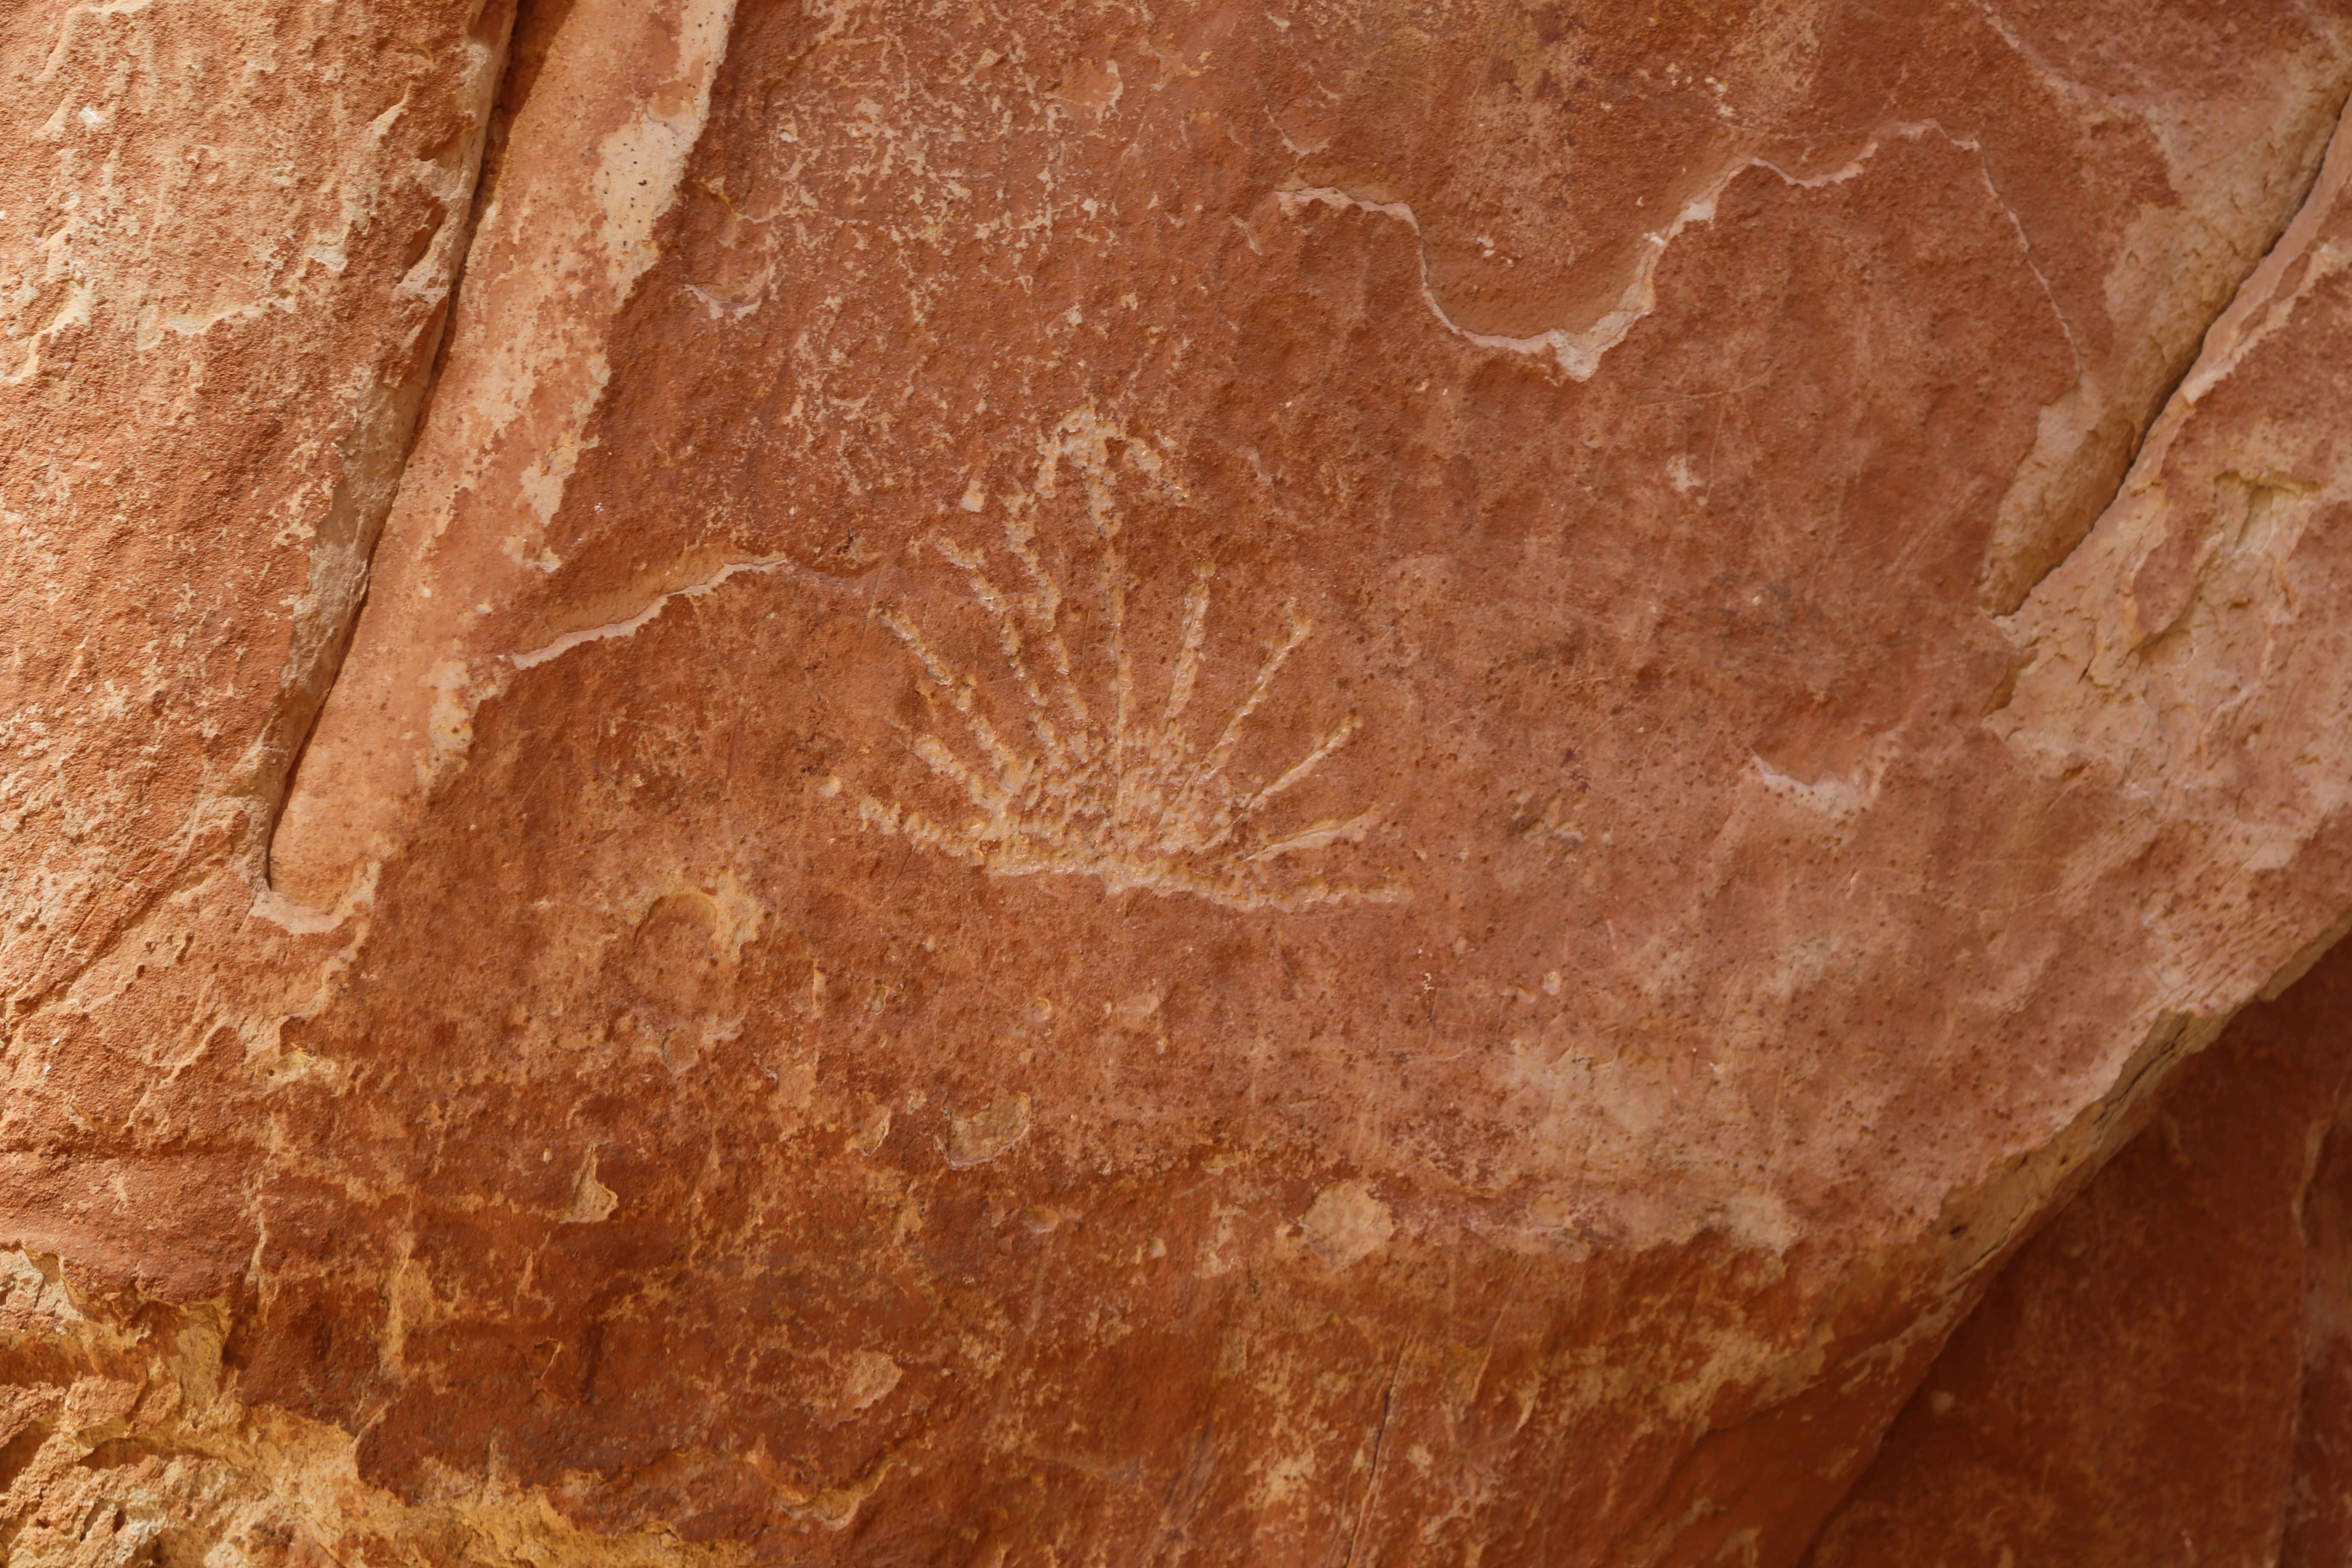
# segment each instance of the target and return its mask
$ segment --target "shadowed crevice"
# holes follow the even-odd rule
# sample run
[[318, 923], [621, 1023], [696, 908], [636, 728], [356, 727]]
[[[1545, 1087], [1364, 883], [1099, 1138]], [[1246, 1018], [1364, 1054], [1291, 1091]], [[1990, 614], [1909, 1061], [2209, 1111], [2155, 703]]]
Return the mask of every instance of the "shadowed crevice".
[[361, 394], [352, 430], [337, 444], [342, 472], [310, 547], [308, 592], [297, 605], [278, 696], [225, 793], [247, 816], [247, 869], [257, 893], [268, 890], [269, 848], [299, 762], [347, 655], [366, 599], [371, 563], [444, 364], [467, 260], [514, 105], [509, 101], [515, 40], [536, 8], [568, 9], [568, 0], [542, 8], [527, 0], [481, 0], [464, 34], [464, 46], [475, 58], [460, 106], [467, 129], [441, 152], [439, 183], [446, 193], [444, 220], [401, 285], [438, 269], [446, 274], [440, 298], [405, 357], [406, 374], [376, 383]]

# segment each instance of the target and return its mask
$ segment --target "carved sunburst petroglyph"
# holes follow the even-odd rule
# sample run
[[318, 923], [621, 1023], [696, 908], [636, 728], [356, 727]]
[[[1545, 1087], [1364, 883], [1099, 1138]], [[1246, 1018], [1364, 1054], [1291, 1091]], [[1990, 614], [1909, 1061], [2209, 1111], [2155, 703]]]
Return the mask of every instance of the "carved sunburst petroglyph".
[[[865, 823], [997, 875], [1070, 874], [1096, 877], [1112, 892], [1134, 889], [1196, 896], [1234, 909], [1296, 909], [1324, 903], [1402, 898], [1399, 886], [1342, 887], [1295, 869], [1295, 858], [1341, 841], [1359, 841], [1376, 825], [1377, 808], [1269, 832], [1268, 813], [1360, 732], [1360, 719], [1349, 712], [1271, 779], [1244, 782], [1232, 766], [1245, 729], [1272, 694], [1283, 668], [1312, 634], [1312, 624], [1286, 602], [1282, 633], [1265, 645], [1252, 680], [1203, 744], [1187, 726], [1207, 641], [1213, 567], [1195, 568], [1164, 693], [1154, 712], [1139, 687], [1126, 633], [1127, 583], [1118, 514], [1108, 506], [1100, 466], [1084, 464], [1099, 549], [1099, 603], [1093, 655], [1108, 673], [1108, 692], [1090, 700], [1064, 630], [1065, 589], [1038, 554], [1031, 524], [1017, 514], [1005, 520], [1003, 548], [1021, 589], [1002, 588], [986, 557], [940, 532], [928, 542], [963, 574], [971, 597], [988, 617], [1023, 712], [1010, 734], [992, 721], [975, 678], [953, 667], [920, 626], [894, 606], [876, 612], [919, 666], [920, 680], [947, 701], [961, 720], [961, 742], [925, 732], [911, 742], [914, 752], [973, 813], [952, 826], [913, 806], [865, 796], [857, 807]], [[1049, 453], [1040, 489], [1048, 494], [1053, 464], [1076, 443]]]

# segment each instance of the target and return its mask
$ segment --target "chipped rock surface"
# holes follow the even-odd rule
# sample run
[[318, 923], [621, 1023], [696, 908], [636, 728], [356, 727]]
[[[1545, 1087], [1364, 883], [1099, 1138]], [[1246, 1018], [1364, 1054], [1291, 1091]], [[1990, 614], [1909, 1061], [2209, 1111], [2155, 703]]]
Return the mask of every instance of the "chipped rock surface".
[[2009, 1257], [2146, 1121], [2153, 1096], [2250, 1001], [2301, 973], [2352, 914], [2352, 454], [2346, 451], [2352, 5], [2206, 0], [1507, 4], [1492, 0], [896, 6], [845, 0], [36, 1], [0, 18], [0, 1548], [16, 1563], [1798, 1563]]

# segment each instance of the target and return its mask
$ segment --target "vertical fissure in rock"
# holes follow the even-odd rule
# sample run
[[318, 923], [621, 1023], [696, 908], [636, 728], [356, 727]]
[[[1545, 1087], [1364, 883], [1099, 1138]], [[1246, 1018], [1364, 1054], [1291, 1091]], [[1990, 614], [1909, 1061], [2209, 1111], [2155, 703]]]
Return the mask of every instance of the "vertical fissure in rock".
[[2196, 335], [2193, 351], [2184, 355], [2141, 409], [2115, 476], [2095, 505], [2084, 511], [2080, 533], [1992, 606], [2002, 616], [2012, 614], [2090, 538], [2098, 522], [2126, 490], [2148, 440], [2203, 360], [2216, 328], [2228, 320], [2314, 202], [2327, 198], [2322, 183], [2331, 150], [2346, 133], [2346, 119], [2352, 114], [2352, 83], [2348, 83], [2327, 119], [2329, 130], [2273, 234]]
[[488, 155], [498, 126], [519, 18], [534, 0], [479, 0], [464, 30], [464, 46], [471, 58], [460, 97], [468, 129], [442, 154], [431, 180], [445, 205], [443, 224], [407, 277], [443, 275], [439, 296], [407, 360], [407, 374], [377, 381], [361, 394], [352, 429], [336, 444], [342, 470], [310, 546], [307, 591], [297, 604], [277, 698], [226, 792], [247, 817], [247, 871], [257, 892], [268, 889], [269, 847], [299, 762], [350, 648], [366, 598], [373, 555], [398, 492], [425, 409], [445, 362], [468, 258], [488, 187]]

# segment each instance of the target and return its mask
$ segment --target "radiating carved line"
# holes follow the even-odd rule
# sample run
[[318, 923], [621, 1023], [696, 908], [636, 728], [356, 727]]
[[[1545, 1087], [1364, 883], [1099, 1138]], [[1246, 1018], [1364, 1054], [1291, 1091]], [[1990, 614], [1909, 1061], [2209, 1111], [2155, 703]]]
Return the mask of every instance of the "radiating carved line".
[[987, 552], [940, 534], [928, 542], [963, 576], [970, 597], [990, 621], [998, 655], [1024, 710], [1011, 740], [983, 708], [979, 679], [951, 663], [919, 625], [894, 605], [875, 612], [916, 665], [919, 681], [940, 696], [961, 721], [959, 741], [926, 732], [909, 743], [914, 756], [977, 815], [953, 826], [912, 805], [865, 796], [856, 808], [866, 824], [996, 875], [1092, 875], [1112, 892], [1136, 888], [1200, 897], [1231, 909], [1285, 908], [1402, 898], [1401, 886], [1333, 886], [1304, 875], [1278, 876], [1269, 863], [1362, 837], [1377, 824], [1374, 809], [1267, 836], [1258, 816], [1307, 780], [1362, 731], [1360, 717], [1349, 713], [1273, 780], [1253, 784], [1234, 778], [1230, 765], [1245, 727], [1270, 698], [1283, 667], [1312, 634], [1311, 623], [1286, 603], [1284, 633], [1267, 644], [1253, 680], [1204, 750], [1194, 743], [1183, 722], [1196, 700], [1210, 641], [1213, 566], [1200, 565], [1187, 592], [1163, 701], [1149, 719], [1126, 634], [1126, 574], [1118, 518], [1104, 487], [1089, 473], [1088, 510], [1097, 526], [1100, 631], [1094, 656], [1107, 670], [1114, 701], [1107, 724], [1089, 704], [1061, 626], [1066, 591], [1040, 558], [1026, 520], [1008, 518], [1002, 547], [1028, 587], [1009, 592], [990, 571]]

